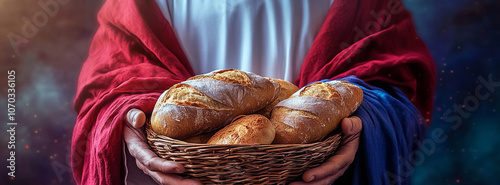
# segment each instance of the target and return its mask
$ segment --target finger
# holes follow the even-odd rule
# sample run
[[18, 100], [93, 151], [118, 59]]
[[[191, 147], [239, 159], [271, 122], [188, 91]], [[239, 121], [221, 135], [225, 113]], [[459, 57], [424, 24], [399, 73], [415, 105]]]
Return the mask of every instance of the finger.
[[144, 129], [138, 128], [134, 128], [129, 124], [125, 124], [127, 125], [123, 127], [124, 140], [126, 141], [139, 140], [143, 142], [147, 142], [147, 140]]
[[305, 185], [309, 184], [302, 181], [297, 181], [299, 182], [293, 182], [288, 185]]
[[[168, 161], [164, 159], [158, 157], [150, 148], [145, 141], [141, 140], [139, 137], [135, 137], [130, 134], [125, 134], [125, 140], [127, 144], [127, 147], [131, 155], [134, 157], [148, 169], [153, 171], [157, 171], [165, 173], [182, 173], [186, 170], [182, 165], [176, 162], [172, 161]], [[125, 129], [125, 132], [129, 132], [128, 129]]]
[[345, 172], [347, 168], [333, 175], [329, 176], [328, 176], [322, 179], [318, 179], [310, 182], [302, 182], [304, 181], [294, 182], [289, 185], [329, 185], [331, 184], [341, 176]]
[[355, 116], [351, 116], [353, 117], [346, 118], [342, 120], [341, 125], [342, 131], [344, 135], [343, 135], [341, 143], [341, 146], [345, 145], [345, 144], [350, 142], [354, 139], [355, 139], [359, 138], [360, 133], [362, 129], [362, 122], [360, 118]]
[[339, 147], [334, 156], [330, 157], [326, 162], [319, 166], [315, 168], [309, 170], [304, 173], [302, 177], [305, 182], [310, 182], [315, 180], [322, 179], [326, 177], [334, 175], [348, 168], [350, 164], [354, 161], [355, 154], [359, 145], [359, 138], [355, 138], [355, 139]]
[[344, 135], [352, 135], [358, 133], [362, 130], [362, 122], [360, 118], [356, 116], [352, 116], [352, 117], [342, 119], [341, 125], [342, 131]]
[[177, 175], [171, 174], [166, 174], [158, 172], [153, 172], [149, 175], [152, 177], [158, 180], [154, 180], [159, 184], [166, 185], [203, 185], [200, 182], [192, 179], [185, 179]]
[[184, 166], [176, 162], [172, 161], [168, 161], [164, 159], [157, 157], [149, 148], [145, 151], [138, 151], [134, 149], [129, 149], [130, 154], [136, 158], [142, 165], [148, 169], [148, 170], [161, 172], [166, 173], [183, 173], [185, 170]]
[[323, 181], [323, 180], [333, 176], [338, 177], [341, 171], [342, 172], [349, 167], [350, 162], [346, 162], [350, 159], [344, 156], [340, 157], [341, 156], [335, 156], [337, 157], [335, 160], [329, 161], [321, 165], [320, 166], [307, 171], [303, 174], [302, 178], [304, 182], [310, 182]]
[[306, 171], [302, 177], [305, 182], [312, 182], [328, 180], [334, 180], [340, 176], [339, 174], [347, 169], [354, 159], [359, 143], [359, 134], [362, 128], [362, 123], [360, 118], [355, 116], [351, 116], [353, 117], [346, 118], [342, 120], [341, 124], [342, 132], [345, 134], [342, 138], [342, 145], [338, 149], [333, 157], [329, 158], [328, 161], [318, 167]]
[[[137, 166], [141, 166], [144, 168], [139, 168], [144, 171], [147, 170], [159, 172], [164, 173], [182, 173], [186, 170], [183, 168], [184, 169], [180, 169], [178, 165], [183, 166], [173, 161], [170, 161], [159, 158], [155, 158], [162, 161], [143, 162], [137, 159], [136, 158], [136, 162]], [[164, 163], [162, 162], [168, 163], [170, 164], [161, 164], [165, 166], [162, 167], [160, 166], [158, 167], [154, 167], [148, 166], [148, 163]], [[165, 168], [163, 169], [154, 169], [156, 168]]]
[[146, 118], [145, 113], [141, 110], [134, 108], [133, 108], [129, 110], [126, 117], [129, 124], [133, 126], [135, 128], [139, 128], [143, 126], [146, 120]]
[[159, 172], [157, 172], [149, 170], [143, 165], [139, 162], [137, 164], [140, 169], [145, 169], [147, 170], [142, 170], [148, 175], [159, 184], [166, 185], [172, 184], [175, 185], [179, 184], [194, 185], [201, 185], [201, 183], [195, 180], [191, 179], [185, 179], [177, 175], [173, 174], [167, 174]]

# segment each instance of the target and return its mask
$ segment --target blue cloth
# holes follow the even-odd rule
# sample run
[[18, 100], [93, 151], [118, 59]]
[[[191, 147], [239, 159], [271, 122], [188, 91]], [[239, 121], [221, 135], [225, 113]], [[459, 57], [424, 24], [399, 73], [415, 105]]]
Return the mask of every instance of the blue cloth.
[[426, 127], [425, 121], [418, 109], [411, 103], [403, 92], [391, 85], [387, 84], [376, 84], [380, 87], [375, 87], [364, 82], [354, 76], [349, 76], [338, 80], [347, 81], [362, 88], [364, 95], [363, 101], [358, 109], [353, 115], [359, 117], [362, 121], [363, 127], [360, 137], [360, 144], [354, 161], [344, 175], [335, 182], [335, 184], [357, 184], [361, 185], [372, 184], [411, 184], [410, 176], [413, 171], [411, 166], [412, 152], [417, 149], [417, 141], [421, 141], [425, 135]]

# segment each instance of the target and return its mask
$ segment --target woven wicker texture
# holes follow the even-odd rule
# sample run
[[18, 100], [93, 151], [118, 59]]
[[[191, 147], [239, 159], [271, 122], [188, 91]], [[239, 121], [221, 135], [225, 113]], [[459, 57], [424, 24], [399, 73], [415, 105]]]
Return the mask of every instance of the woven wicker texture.
[[332, 155], [339, 145], [341, 136], [340, 131], [334, 131], [335, 134], [320, 142], [305, 144], [253, 145], [214, 145], [189, 143], [164, 136], [156, 134], [150, 127], [146, 127], [146, 130], [149, 144], [158, 156], [168, 160], [172, 160], [184, 165], [186, 171], [183, 176], [196, 179], [200, 181], [204, 184], [286, 184], [297, 179], [301, 174], [307, 170], [318, 166], [325, 161], [328, 157]]

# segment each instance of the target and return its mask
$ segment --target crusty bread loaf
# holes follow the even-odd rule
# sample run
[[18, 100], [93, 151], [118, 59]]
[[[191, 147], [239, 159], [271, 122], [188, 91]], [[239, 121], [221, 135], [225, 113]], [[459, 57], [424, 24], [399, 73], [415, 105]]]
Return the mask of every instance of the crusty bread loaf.
[[268, 78], [272, 81], [277, 82], [280, 86], [280, 92], [277, 98], [271, 103], [260, 110], [254, 113], [259, 114], [260, 114], [268, 118], [270, 118], [272, 109], [281, 101], [288, 98], [289, 97], [299, 89], [297, 86], [291, 83], [284, 80], [278, 79], [274, 79]]
[[359, 87], [344, 81], [330, 81], [328, 82], [317, 82], [304, 87], [295, 93], [289, 98], [278, 103], [272, 111], [271, 120], [276, 130], [276, 137], [273, 143], [286, 144], [290, 144], [311, 143], [322, 139], [339, 126], [340, 121], [354, 112], [362, 102], [363, 96], [363, 92]]
[[230, 124], [220, 130], [213, 135], [207, 143], [208, 144], [271, 144], [275, 137], [275, 130], [269, 119], [259, 114], [253, 114], [251, 115], [243, 115], [237, 118]]
[[218, 129], [228, 124], [235, 117], [242, 114], [248, 114], [260, 109], [274, 100], [277, 96], [279, 92], [279, 85], [276, 83], [255, 74], [233, 69], [219, 70], [206, 74], [192, 77], [185, 81], [173, 86], [161, 95], [155, 105], [151, 118], [151, 124], [152, 128], [156, 133], [177, 139], [183, 139]]

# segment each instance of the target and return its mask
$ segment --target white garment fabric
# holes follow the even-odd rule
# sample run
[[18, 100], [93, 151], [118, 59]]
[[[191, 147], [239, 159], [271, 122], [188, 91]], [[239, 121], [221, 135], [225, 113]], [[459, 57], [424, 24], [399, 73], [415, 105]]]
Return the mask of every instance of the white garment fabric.
[[233, 68], [251, 72], [267, 77], [284, 79], [292, 83], [297, 78], [302, 64], [325, 18], [329, 8], [333, 0], [317, 0], [313, 1], [301, 0], [188, 0], [156, 0], [162, 12], [171, 25], [188, 59], [196, 74], [206, 73], [218, 69]]
[[[200, 74], [207, 73], [214, 70], [232, 68], [250, 72], [266, 77], [283, 79], [290, 82], [294, 82], [300, 72], [300, 68], [324, 20], [333, 0], [188, 0], [155, 0], [165, 17], [171, 25], [177, 38], [195, 73]], [[125, 184], [154, 184], [153, 180], [136, 167], [135, 160], [128, 152], [124, 150], [126, 171]]]

